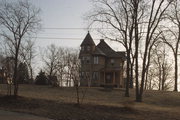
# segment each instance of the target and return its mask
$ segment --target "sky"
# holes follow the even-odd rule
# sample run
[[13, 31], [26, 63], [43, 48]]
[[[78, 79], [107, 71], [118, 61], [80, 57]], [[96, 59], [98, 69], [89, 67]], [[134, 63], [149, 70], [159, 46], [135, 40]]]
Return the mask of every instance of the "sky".
[[[89, 0], [30, 0], [35, 6], [40, 8], [42, 12], [41, 11], [42, 26], [42, 30], [38, 33], [36, 41], [36, 45], [39, 47], [45, 47], [50, 44], [54, 44], [58, 46], [69, 47], [78, 48], [86, 35], [88, 31], [88, 29], [86, 29], [88, 25], [87, 21], [84, 18], [87, 13], [91, 10], [93, 6], [91, 1]], [[101, 38], [101, 36], [93, 30], [92, 32], [90, 29], [90, 33], [96, 44], [98, 43]], [[112, 42], [107, 41], [112, 48], [116, 50], [119, 50], [119, 45]], [[53, 28], [58, 28], [56, 29]]]
[[[39, 46], [43, 47], [48, 45], [51, 44], [55, 44], [59, 46], [76, 47], [78, 47], [80, 42], [81, 42], [81, 39], [76, 39], [79, 38], [83, 38], [87, 32], [89, 30], [81, 29], [68, 29], [71, 28], [85, 28], [86, 25], [83, 19], [83, 15], [84, 15], [86, 10], [87, 12], [91, 7], [90, 2], [87, 0], [29, 0], [35, 5], [41, 9], [42, 29], [38, 34], [37, 42], [36, 42]], [[53, 28], [58, 28], [56, 29], [51, 29]], [[62, 29], [62, 28], [66, 28], [67, 29]], [[69, 39], [72, 38], [74, 39]]]

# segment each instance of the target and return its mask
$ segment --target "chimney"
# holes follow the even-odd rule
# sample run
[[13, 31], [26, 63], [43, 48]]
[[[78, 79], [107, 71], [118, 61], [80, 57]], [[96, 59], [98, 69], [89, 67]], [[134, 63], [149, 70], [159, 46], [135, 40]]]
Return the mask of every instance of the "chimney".
[[100, 39], [100, 42], [103, 42], [104, 40], [105, 39]]

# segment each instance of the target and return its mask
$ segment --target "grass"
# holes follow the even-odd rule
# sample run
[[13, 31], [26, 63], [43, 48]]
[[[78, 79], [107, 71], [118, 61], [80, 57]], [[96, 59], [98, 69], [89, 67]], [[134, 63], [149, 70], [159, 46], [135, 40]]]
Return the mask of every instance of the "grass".
[[138, 103], [134, 102], [135, 98], [134, 90], [130, 90], [131, 97], [128, 98], [124, 97], [124, 89], [105, 90], [104, 88], [81, 88], [81, 90], [87, 90], [83, 104], [80, 106], [76, 106], [76, 93], [75, 88], [53, 88], [49, 86], [24, 85], [20, 85], [19, 93], [19, 97], [16, 99], [10, 99], [9, 97], [5, 96], [6, 92], [6, 86], [1, 84], [0, 89], [0, 109], [20, 112], [24, 112], [40, 116], [51, 118], [57, 120], [112, 120], [110, 119], [117, 120], [180, 120], [180, 93], [175, 92], [155, 91], [145, 91], [143, 98], [144, 98], [142, 103]]

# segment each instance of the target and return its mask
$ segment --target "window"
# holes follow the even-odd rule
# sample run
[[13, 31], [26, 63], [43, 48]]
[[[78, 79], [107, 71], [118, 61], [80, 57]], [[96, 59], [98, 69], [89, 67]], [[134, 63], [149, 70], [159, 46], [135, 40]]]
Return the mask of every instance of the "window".
[[111, 59], [111, 63], [114, 63], [114, 59]]
[[89, 64], [90, 62], [90, 57], [88, 56], [84, 57], [82, 57], [81, 62], [83, 64]]
[[95, 56], [94, 59], [94, 64], [98, 64], [98, 56]]
[[87, 51], [90, 51], [90, 46], [87, 46]]
[[107, 80], [110, 80], [111, 78], [110, 74], [109, 76], [108, 74], [106, 77]]
[[123, 63], [121, 61], [120, 63], [120, 67], [123, 67]]
[[82, 65], [83, 63], [84, 65], [85, 57], [82, 57], [81, 61]]
[[81, 78], [84, 78], [84, 72], [81, 72]]
[[98, 72], [93, 72], [93, 79], [96, 80], [98, 79]]
[[114, 65], [114, 61], [115, 63], [114, 59], [111, 59], [111, 65]]
[[86, 57], [86, 63], [89, 64], [90, 62], [90, 57]]
[[88, 79], [90, 77], [89, 74], [90, 76], [89, 72], [86, 72], [86, 78]]

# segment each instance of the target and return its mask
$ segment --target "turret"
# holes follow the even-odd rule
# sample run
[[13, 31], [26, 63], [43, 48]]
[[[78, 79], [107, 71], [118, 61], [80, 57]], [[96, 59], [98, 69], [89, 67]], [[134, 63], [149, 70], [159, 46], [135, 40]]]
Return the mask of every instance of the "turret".
[[80, 46], [81, 46], [81, 53], [92, 53], [95, 49], [95, 44], [89, 32], [88, 32], [86, 36]]

